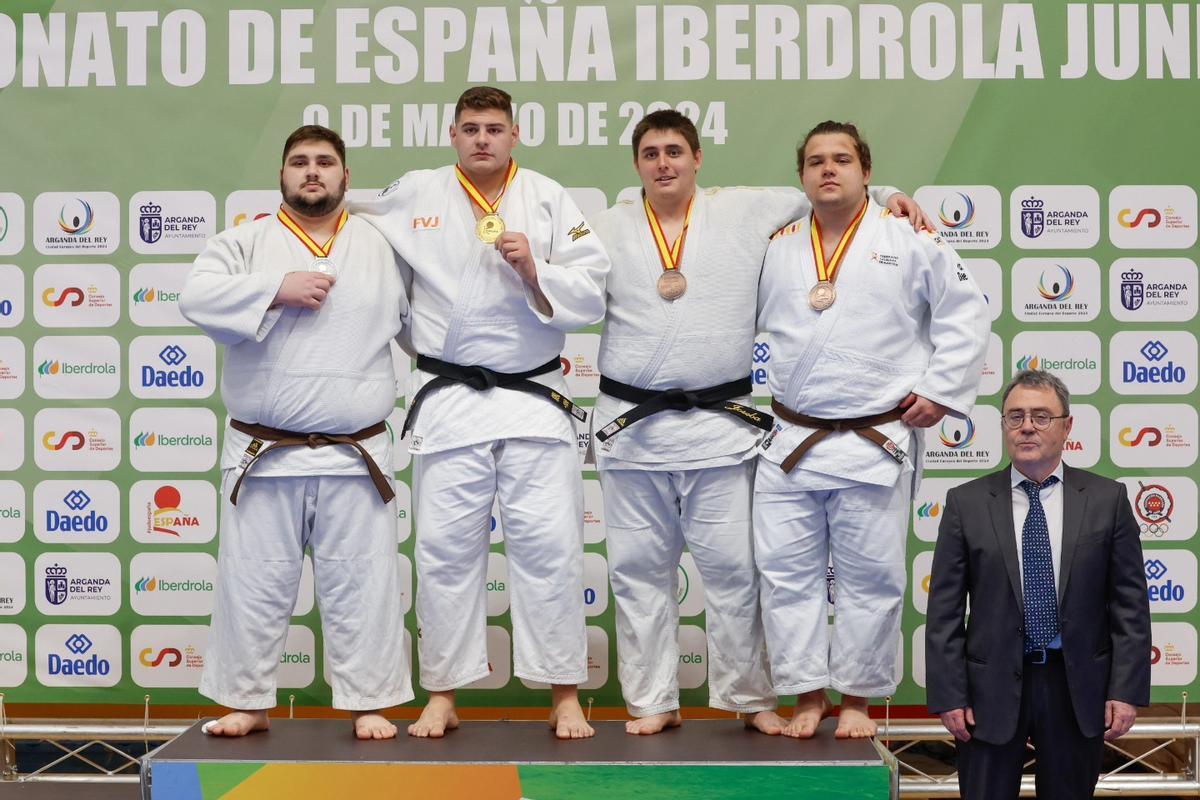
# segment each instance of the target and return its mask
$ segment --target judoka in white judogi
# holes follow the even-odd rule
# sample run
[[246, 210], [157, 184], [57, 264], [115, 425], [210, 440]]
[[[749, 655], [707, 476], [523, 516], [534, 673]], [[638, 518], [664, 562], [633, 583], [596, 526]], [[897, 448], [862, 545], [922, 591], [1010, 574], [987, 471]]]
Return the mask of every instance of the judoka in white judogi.
[[[703, 578], [706, 597], [709, 705], [750, 715], [776, 707], [765, 656], [750, 528], [755, 446], [764, 432], [733, 413], [696, 408], [653, 413], [594, 446], [604, 494], [610, 576], [615, 598], [619, 677], [629, 713], [639, 718], [679, 709], [676, 587], [681, 553], [686, 543]], [[679, 270], [687, 280], [687, 293], [672, 302], [659, 296], [655, 285], [664, 270], [643, 202], [620, 202], [593, 220], [614, 264], [607, 285], [607, 310], [599, 357], [600, 372], [606, 377], [644, 390], [699, 389], [747, 378], [754, 339], [759, 274], [771, 234], [811, 208], [799, 189], [696, 188]], [[627, 413], [636, 404], [601, 392], [592, 419], [594, 433]], [[755, 414], [747, 380], [747, 394], [732, 399]], [[882, 201], [896, 190], [885, 187], [874, 191]]]
[[[802, 693], [830, 686], [845, 694], [865, 697], [889, 695], [896, 687], [896, 655], [906, 576], [904, 549], [911, 490], [919, 477], [922, 433], [899, 420], [876, 426], [905, 455], [902, 464], [876, 444], [846, 430], [819, 441], [787, 475], [779, 465], [814, 430], [777, 418], [776, 428], [763, 440], [755, 490], [754, 528], [756, 559], [760, 568], [764, 620], [775, 690], [781, 694]], [[789, 409], [822, 419], [849, 419], [891, 411], [912, 392], [946, 407], [956, 416], [965, 417], [974, 405], [989, 330], [982, 294], [952, 249], [930, 232], [917, 233], [871, 201], [837, 275], [837, 301], [824, 312], [809, 306], [816, 273], [807, 217], [779, 232], [768, 250], [759, 291], [759, 328], [770, 336], [769, 386], [774, 397]], [[831, 554], [836, 578], [836, 609], [831, 643], [826, 620], [826, 565]]]
[[[300, 581], [304, 549], [311, 546], [316, 594], [323, 622], [324, 649], [335, 709], [379, 710], [413, 699], [399, 603], [395, 502], [383, 502], [359, 453], [349, 446], [293, 447], [263, 454], [244, 481], [235, 507], [229, 497], [253, 438], [227, 426], [221, 458], [222, 502], [219, 577], [210, 640], [199, 692], [223, 705], [246, 710], [271, 708], [276, 703], [276, 675]], [[297, 432], [352, 433], [385, 420], [395, 405], [394, 373], [389, 347], [408, 308], [402, 273], [391, 248], [371, 225], [351, 216], [335, 240], [330, 259], [337, 263], [339, 277], [319, 309], [272, 306], [286, 273], [308, 270], [314, 259], [298, 238], [275, 216], [236, 226], [214, 237], [199, 256], [183, 290], [179, 306], [187, 318], [225, 346], [222, 399], [232, 419]], [[391, 481], [391, 436], [385, 432], [360, 442]]]
[[[444, 693], [487, 676], [485, 581], [491, 508], [498, 496], [508, 559], [515, 676], [557, 685], [582, 683], [588, 678], [582, 588], [582, 489], [574, 425], [561, 406], [533, 394], [500, 387], [479, 391], [457, 383], [431, 391], [418, 409], [411, 435], [416, 505], [420, 679], [423, 688]], [[500, 212], [508, 230], [525, 233], [536, 265], [538, 286], [551, 308], [540, 310], [537, 296], [493, 246], [478, 240], [472, 206], [452, 167], [407, 173], [374, 200], [354, 207], [386, 236], [413, 269], [411, 337], [415, 352], [461, 366], [480, 366], [502, 373], [522, 373], [559, 357], [567, 331], [597, 322], [603, 313], [603, 287], [609, 264], [601, 244], [563, 187], [522, 165], [503, 196]], [[568, 392], [560, 369], [531, 378], [565, 397]], [[418, 368], [409, 391], [410, 401], [435, 376]]]

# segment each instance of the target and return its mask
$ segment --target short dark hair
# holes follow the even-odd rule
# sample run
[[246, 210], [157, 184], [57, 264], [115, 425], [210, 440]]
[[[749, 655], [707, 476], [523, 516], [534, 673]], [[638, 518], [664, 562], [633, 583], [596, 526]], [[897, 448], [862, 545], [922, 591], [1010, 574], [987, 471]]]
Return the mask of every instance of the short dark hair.
[[798, 173], [803, 173], [806, 146], [811, 138], [818, 135], [835, 134], [844, 134], [850, 137], [854, 142], [856, 151], [864, 172], [871, 170], [871, 159], [870, 148], [855, 125], [851, 123], [828, 120], [820, 123], [808, 132], [803, 141], [797, 149], [797, 169]]
[[476, 86], [468, 89], [461, 94], [456, 104], [455, 113], [456, 123], [464, 110], [483, 110], [494, 109], [504, 111], [511, 122], [514, 117], [512, 99], [510, 94], [498, 88], [487, 86]]
[[330, 143], [337, 153], [342, 165], [346, 166], [345, 143], [337, 132], [320, 125], [306, 125], [296, 129], [290, 134], [285, 142], [283, 150], [282, 163], [286, 164], [288, 154], [298, 143], [306, 141], [322, 141]]
[[1011, 391], [1018, 386], [1034, 388], [1049, 388], [1054, 391], [1062, 407], [1062, 414], [1070, 415], [1070, 393], [1063, 381], [1055, 375], [1047, 371], [1028, 369], [1017, 372], [1006, 386], [1002, 395], [1001, 410], [1003, 408]]
[[693, 121], [681, 112], [671, 109], [662, 109], [645, 115], [634, 128], [632, 139], [633, 152], [636, 160], [639, 150], [640, 142], [646, 133], [652, 130], [657, 131], [671, 131], [680, 133], [691, 148], [693, 155], [701, 149], [697, 130]]

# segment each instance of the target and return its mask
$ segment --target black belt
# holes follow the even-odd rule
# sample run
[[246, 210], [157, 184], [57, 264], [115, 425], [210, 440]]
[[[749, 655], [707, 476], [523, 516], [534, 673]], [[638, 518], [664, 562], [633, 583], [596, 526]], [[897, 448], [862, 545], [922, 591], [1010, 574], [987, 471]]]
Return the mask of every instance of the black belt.
[[394, 491], [381, 469], [368, 452], [359, 442], [386, 432], [387, 428], [385, 420], [356, 432], [345, 434], [307, 433], [283, 430], [255, 423], [248, 423], [232, 418], [229, 425], [234, 429], [258, 440], [272, 441], [270, 445], [260, 450], [261, 441], [252, 442], [246, 453], [251, 457], [239, 475], [231, 491], [231, 503], [236, 506], [241, 484], [251, 467], [264, 455], [272, 450], [299, 446], [316, 448], [337, 444], [347, 445], [356, 449], [366, 465], [370, 476], [382, 500], [387, 504], [395, 497]]
[[534, 394], [545, 398], [582, 422], [587, 421], [587, 413], [559, 391], [528, 379], [562, 369], [558, 356], [536, 368], [518, 373], [502, 373], [480, 366], [464, 366], [423, 355], [417, 355], [417, 369], [437, 376], [425, 384], [415, 395], [401, 431], [401, 439], [412, 428], [421, 404], [429, 393], [438, 388], [455, 384], [463, 384], [478, 392], [493, 388], [505, 388]]
[[684, 411], [696, 408], [726, 412], [764, 431], [770, 431], [775, 419], [753, 407], [733, 402], [732, 399], [752, 393], [752, 384], [750, 376], [723, 384], [693, 391], [674, 388], [665, 390], [647, 390], [601, 376], [599, 388], [601, 392], [621, 400], [638, 404], [607, 425], [594, 435], [602, 442], [634, 423], [651, 415], [668, 410]]

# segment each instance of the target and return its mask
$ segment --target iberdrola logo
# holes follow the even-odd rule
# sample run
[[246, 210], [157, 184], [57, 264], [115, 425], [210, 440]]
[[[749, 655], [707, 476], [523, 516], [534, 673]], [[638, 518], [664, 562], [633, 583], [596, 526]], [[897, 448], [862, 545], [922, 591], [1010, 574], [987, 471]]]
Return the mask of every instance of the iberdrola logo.
[[945, 419], [941, 424], [939, 433], [942, 444], [947, 447], [953, 449], [963, 449], [969, 446], [973, 441], [975, 433], [975, 427], [971, 418], [965, 419], [965, 430], [959, 430], [957, 425], [949, 431], [947, 431]]
[[134, 445], [137, 447], [150, 447], [155, 445], [157, 441], [157, 435], [153, 432], [148, 433], [144, 432], [141, 432], [134, 437]]
[[917, 514], [919, 518], [934, 518], [940, 515], [940, 504], [936, 502], [926, 502], [917, 508]]
[[1036, 370], [1039, 368], [1040, 360], [1037, 355], [1026, 355], [1019, 359], [1016, 364], [1018, 370]]
[[147, 288], [140, 288], [134, 292], [133, 297], [135, 303], [147, 303], [154, 302], [156, 295], [156, 290], [152, 287]]
[[1057, 302], [1065, 300], [1070, 297], [1074, 289], [1074, 280], [1070, 270], [1060, 265], [1055, 265], [1061, 273], [1061, 280], [1052, 280], [1048, 286], [1045, 272], [1042, 273], [1039, 279], [1038, 292], [1044, 299]]

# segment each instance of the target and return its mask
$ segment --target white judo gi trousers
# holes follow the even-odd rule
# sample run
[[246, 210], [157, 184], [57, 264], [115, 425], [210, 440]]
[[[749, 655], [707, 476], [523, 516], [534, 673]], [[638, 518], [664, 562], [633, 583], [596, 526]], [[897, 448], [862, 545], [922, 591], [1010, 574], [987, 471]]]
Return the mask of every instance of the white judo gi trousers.
[[[894, 486], [863, 484], [823, 491], [763, 491], [765, 470], [781, 472], [777, 464], [761, 462], [754, 500], [754, 546], [761, 584], [763, 616], [774, 687], [780, 696], [830, 687], [842, 693], [865, 697], [885, 696], [895, 692], [897, 650], [906, 583], [905, 549], [912, 479], [911, 473], [902, 473]], [[827, 568], [831, 555], [835, 578], [835, 610], [831, 641], [827, 619]]]
[[417, 537], [415, 550], [418, 581], [416, 601], [419, 630], [420, 685], [428, 691], [447, 691], [464, 686], [489, 675], [486, 641], [486, 582], [492, 503], [498, 496], [508, 566], [514, 674], [527, 680], [560, 685], [585, 683], [587, 676], [587, 652], [583, 596], [583, 513], [582, 486], [577, 451], [572, 444], [555, 440], [503, 439], [412, 457]]
[[409, 659], [405, 652], [400, 597], [395, 500], [384, 505], [371, 479], [365, 475], [283, 477], [251, 476], [244, 480], [235, 506], [227, 499], [240, 470], [227, 469], [223, 472], [218, 575], [210, 638], [199, 692], [222, 705], [241, 710], [267, 709], [276, 706], [276, 675], [299, 588], [305, 547], [311, 547], [315, 585], [334, 708], [359, 711], [386, 708], [412, 700]]
[[709, 705], [729, 711], [754, 712], [776, 708], [767, 666], [750, 527], [755, 458], [734, 465], [677, 471], [611, 469], [599, 471], [604, 493], [610, 578], [615, 598], [619, 680], [630, 715], [640, 717], [678, 709], [678, 566], [685, 542], [702, 577], [705, 589]]

